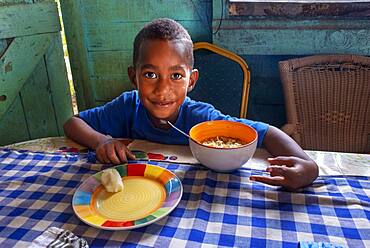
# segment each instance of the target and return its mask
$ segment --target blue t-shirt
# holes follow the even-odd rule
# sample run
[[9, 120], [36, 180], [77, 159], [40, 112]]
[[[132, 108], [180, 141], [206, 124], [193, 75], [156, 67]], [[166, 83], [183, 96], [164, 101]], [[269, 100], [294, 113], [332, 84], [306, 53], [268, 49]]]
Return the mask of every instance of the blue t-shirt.
[[[152, 123], [145, 108], [140, 101], [137, 90], [134, 90], [129, 92], [125, 92], [110, 102], [102, 106], [80, 112], [79, 116], [95, 130], [103, 134], [112, 136], [114, 138], [121, 138], [142, 139], [160, 143], [186, 145], [188, 144], [188, 139], [184, 136], [172, 128], [165, 130], [160, 129], [155, 127]], [[188, 97], [186, 97], [180, 109], [178, 117], [176, 121], [175, 126], [188, 133], [193, 126], [204, 121], [215, 120], [230, 120], [244, 123], [254, 128], [258, 133], [258, 146], [261, 146], [265, 135], [269, 126], [265, 123], [231, 117], [222, 113], [209, 104], [192, 100]]]

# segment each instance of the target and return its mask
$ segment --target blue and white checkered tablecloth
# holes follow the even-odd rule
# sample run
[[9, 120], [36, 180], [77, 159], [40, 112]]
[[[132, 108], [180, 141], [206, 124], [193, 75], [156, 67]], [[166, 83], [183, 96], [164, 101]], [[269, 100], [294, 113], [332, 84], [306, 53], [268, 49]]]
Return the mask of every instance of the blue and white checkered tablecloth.
[[246, 169], [241, 169], [231, 174], [217, 173], [196, 165], [150, 162], [173, 171], [182, 181], [184, 188], [184, 194], [177, 208], [168, 216], [157, 222], [145, 227], [129, 231], [109, 231], [93, 228], [80, 221], [74, 214], [71, 203], [74, 192], [80, 183], [92, 175], [109, 166], [88, 163], [86, 154], [32, 152], [0, 149], [0, 247], [28, 246], [32, 241], [49, 227], [57, 227], [70, 230], [77, 235], [86, 239], [91, 247], [109, 246], [113, 247], [126, 246], [151, 247], [242, 247], [296, 247], [300, 241], [312, 241], [338, 244], [344, 247], [370, 247], [370, 184], [369, 177], [320, 177], [309, 187], [300, 192], [290, 193], [277, 188], [249, 181], [248, 176], [262, 172]]

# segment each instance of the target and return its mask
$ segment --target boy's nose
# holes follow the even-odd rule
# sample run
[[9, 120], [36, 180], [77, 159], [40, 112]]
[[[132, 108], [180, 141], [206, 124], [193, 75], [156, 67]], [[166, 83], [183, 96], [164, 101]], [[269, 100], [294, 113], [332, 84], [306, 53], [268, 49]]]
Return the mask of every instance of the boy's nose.
[[169, 79], [163, 78], [159, 78], [157, 84], [156, 83], [155, 93], [158, 95], [160, 95], [168, 93], [169, 90], [170, 92], [171, 86], [171, 85], [169, 81]]

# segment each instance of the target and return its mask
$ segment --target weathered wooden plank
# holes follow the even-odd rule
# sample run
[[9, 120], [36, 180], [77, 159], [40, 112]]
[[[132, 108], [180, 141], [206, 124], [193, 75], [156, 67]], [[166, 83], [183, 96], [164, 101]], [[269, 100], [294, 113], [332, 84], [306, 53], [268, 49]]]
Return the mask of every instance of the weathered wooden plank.
[[23, 36], [44, 33], [55, 32], [60, 31], [59, 17], [57, 7], [55, 2], [40, 2], [42, 3], [28, 4], [20, 4], [14, 5], [4, 6], [0, 8], [0, 38], [6, 38]]
[[31, 4], [34, 3], [33, 0], [0, 0], [0, 6], [11, 5], [23, 3], [27, 4]]
[[331, 18], [336, 17], [348, 17], [353, 18], [370, 16], [370, 7], [369, 2], [351, 1], [346, 2], [332, 1], [332, 3], [328, 3], [328, 1], [319, 1], [311, 2], [303, 0], [301, 1], [296, 0], [291, 2], [285, 2], [269, 0], [264, 2], [262, 1], [237, 2], [229, 3], [228, 10], [230, 16], [255, 16], [269, 18], [274, 17], [292, 18], [313, 17], [316, 19], [321, 19], [329, 17]]
[[[113, 22], [147, 22], [159, 17], [167, 17], [182, 20], [201, 20], [205, 13], [199, 12], [202, 9], [207, 9], [210, 16], [212, 8], [210, 0], [193, 0], [191, 1], [187, 0], [165, 1], [161, 0], [143, 1], [128, 1], [116, 0], [104, 1], [95, 0], [91, 1], [83, 1], [82, 10], [87, 22], [90, 23]], [[205, 7], [207, 3], [208, 8]]]
[[[133, 46], [133, 42], [136, 35], [145, 24], [144, 22], [135, 22], [131, 23], [99, 23], [92, 25], [86, 25], [86, 33], [88, 38], [87, 43], [88, 49], [89, 51], [110, 50], [127, 50], [131, 51]], [[208, 27], [204, 25], [204, 23], [200, 21], [179, 21], [189, 32], [194, 42], [201, 41], [211, 41], [211, 36]]]
[[55, 115], [56, 121], [56, 125], [59, 135], [63, 135], [63, 125], [65, 121], [73, 115], [72, 103], [71, 96], [64, 57], [62, 45], [61, 38], [58, 34], [55, 39], [54, 39], [45, 56], [45, 60], [47, 67], [48, 76], [50, 88], [50, 96], [52, 99]]
[[95, 102], [107, 102], [120, 95], [122, 92], [132, 90], [133, 86], [129, 81], [128, 77], [127, 76], [117, 77], [102, 78], [98, 78], [98, 79], [94, 77], [92, 79], [94, 83], [94, 87], [97, 94], [95, 100]]
[[40, 35], [20, 37], [21, 38], [15, 38], [8, 48], [6, 52], [2, 57], [0, 61], [0, 95], [6, 95], [6, 101], [0, 102], [0, 120], [17, 95], [19, 91], [49, 46], [52, 39], [55, 38], [55, 34], [40, 34]]
[[[369, 38], [370, 22], [366, 17], [362, 18], [352, 19], [336, 17], [327, 19], [315, 18], [307, 19], [309, 18], [302, 19], [302, 15], [295, 18], [272, 18], [266, 19], [246, 17], [232, 17], [228, 11], [224, 12], [221, 28], [217, 34], [213, 36], [214, 43], [225, 47], [235, 52], [243, 54], [258, 54], [262, 55], [277, 54], [294, 54], [331, 53], [352, 53], [369, 54]], [[213, 0], [213, 30], [216, 30], [220, 21], [220, 13], [222, 9], [220, 1]], [[228, 2], [224, 3], [223, 9], [228, 8]], [[280, 9], [276, 7], [275, 11]]]
[[[288, 29], [301, 30], [356, 30], [368, 29], [370, 26], [370, 20], [365, 19], [361, 20], [334, 19], [325, 19], [327, 20], [313, 19], [292, 20], [284, 19], [270, 19], [266, 20], [264, 19], [260, 20], [244, 18], [228, 18], [223, 20], [221, 27], [221, 30], [274, 30], [279, 29], [284, 30]], [[216, 28], [219, 20], [218, 16], [216, 20], [216, 17], [213, 22], [213, 28]]]
[[20, 94], [22, 97], [24, 111], [31, 139], [50, 136], [58, 136], [58, 132], [53, 103], [50, 90], [50, 86], [48, 80], [47, 68], [46, 68], [44, 59], [42, 57], [39, 62], [32, 74], [22, 88]]
[[67, 43], [69, 55], [71, 59], [71, 68], [75, 87], [78, 106], [80, 111], [93, 106], [95, 97], [91, 84], [92, 84], [89, 76], [88, 57], [86, 43], [86, 37], [82, 22], [83, 18], [81, 11], [83, 5], [86, 1], [81, 2], [80, 0], [73, 1], [69, 0], [61, 0], [60, 3], [63, 16], [63, 21], [65, 29]]
[[[307, 19], [309, 18], [302, 19], [302, 15], [296, 16], [296, 18], [274, 18], [270, 17], [269, 19], [238, 17], [239, 18], [231, 17], [228, 11], [224, 12], [221, 28], [217, 34], [213, 36], [214, 43], [241, 54], [277, 55], [292, 54], [300, 55], [326, 53], [353, 53], [366, 55], [370, 53], [370, 21], [365, 17], [361, 19], [352, 19], [336, 17], [328, 19], [315, 18]], [[220, 1], [213, 0], [213, 30], [217, 28], [220, 21], [220, 14], [222, 7]], [[223, 9], [228, 8], [228, 3], [224, 3]], [[353, 7], [362, 7], [356, 3]], [[330, 8], [331, 4], [325, 7]], [[276, 7], [275, 11], [280, 9]]]
[[279, 26], [280, 22], [246, 21], [228, 21], [224, 20], [220, 31], [214, 37], [214, 43], [220, 46], [239, 54], [272, 55], [285, 55], [294, 54], [298, 55], [307, 54], [337, 53], [370, 54], [370, 27], [368, 30], [365, 25], [370, 25], [369, 21], [363, 23], [361, 27], [354, 23], [347, 22], [345, 30], [344, 26], [340, 27], [340, 20], [336, 24], [333, 22], [333, 26], [319, 25], [314, 24], [316, 22], [311, 22], [311, 26], [305, 23], [295, 24], [292, 23]]
[[95, 101], [107, 101], [115, 97], [119, 94], [125, 90], [128, 90], [132, 88], [127, 74], [127, 69], [130, 64], [132, 64], [132, 51], [100, 51], [98, 52], [89, 52], [89, 62], [91, 70], [91, 78], [93, 81], [93, 86], [95, 94]]
[[0, 122], [0, 146], [22, 141], [30, 139], [27, 126], [25, 120], [24, 112], [23, 112], [21, 99], [19, 95], [18, 95]]
[[92, 76], [111, 76], [120, 75], [124, 74], [127, 75], [127, 70], [128, 66], [132, 64], [132, 51], [100, 51], [98, 52], [89, 52], [90, 64], [92, 73]]

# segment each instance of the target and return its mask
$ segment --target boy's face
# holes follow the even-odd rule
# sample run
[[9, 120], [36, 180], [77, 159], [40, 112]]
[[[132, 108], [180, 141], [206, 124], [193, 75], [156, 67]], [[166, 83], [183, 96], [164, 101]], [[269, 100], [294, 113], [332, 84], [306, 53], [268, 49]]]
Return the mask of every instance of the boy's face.
[[180, 42], [176, 41], [160, 40], [147, 40], [142, 43], [140, 49], [136, 67], [130, 67], [128, 70], [129, 76], [132, 82], [138, 90], [140, 99], [142, 103], [149, 113], [155, 126], [161, 127], [160, 120], [168, 120], [172, 122], [176, 121], [180, 108], [186, 96], [187, 92], [193, 88], [198, 78], [198, 70], [192, 70], [187, 61], [187, 52], [184, 45]]

